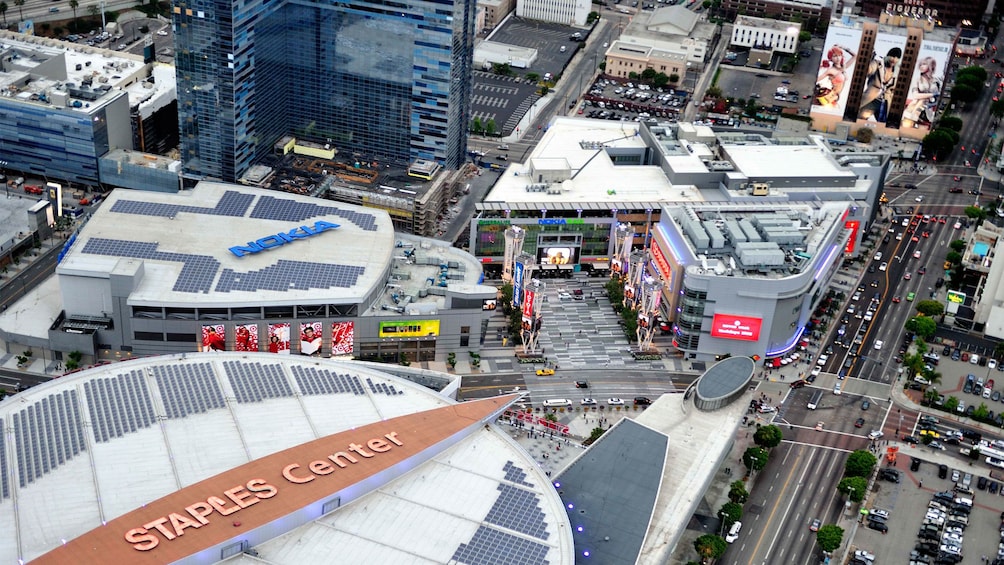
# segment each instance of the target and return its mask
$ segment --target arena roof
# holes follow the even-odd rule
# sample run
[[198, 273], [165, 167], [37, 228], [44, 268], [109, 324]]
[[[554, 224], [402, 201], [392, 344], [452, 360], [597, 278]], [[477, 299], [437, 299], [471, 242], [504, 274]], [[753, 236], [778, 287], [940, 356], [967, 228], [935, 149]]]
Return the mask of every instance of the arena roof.
[[301, 302], [306, 299], [358, 304], [384, 281], [395, 250], [395, 235], [389, 215], [381, 211], [304, 196], [240, 186], [202, 182], [193, 190], [173, 194], [119, 189], [112, 192], [83, 229], [57, 268], [58, 275], [106, 279], [117, 273], [136, 273], [142, 263], [142, 279], [130, 295], [130, 303], [151, 305], [178, 304], [222, 305]]
[[335, 553], [347, 563], [479, 563], [478, 554], [507, 555], [519, 563], [572, 563], [571, 533], [561, 502], [545, 476], [507, 434], [490, 424], [516, 395], [458, 404], [423, 387], [360, 363], [255, 354], [207, 353], [142, 359], [103, 366], [34, 387], [0, 403], [0, 422], [5, 432], [0, 447], [0, 523], [9, 534], [0, 539], [0, 561], [36, 560], [40, 563], [96, 563], [229, 562], [324, 563]]

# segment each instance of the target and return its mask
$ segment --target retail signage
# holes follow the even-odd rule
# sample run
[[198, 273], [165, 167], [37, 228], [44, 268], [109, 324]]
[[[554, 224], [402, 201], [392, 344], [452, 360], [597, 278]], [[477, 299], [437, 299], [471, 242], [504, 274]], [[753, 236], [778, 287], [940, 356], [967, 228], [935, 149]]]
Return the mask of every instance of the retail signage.
[[584, 220], [580, 218], [542, 218], [538, 220], [538, 225], [578, 225], [585, 224]]
[[398, 321], [380, 322], [378, 332], [378, 337], [383, 338], [410, 338], [415, 337], [438, 336], [440, 329], [440, 320], [408, 320], [406, 321]]
[[856, 241], [858, 236], [858, 232], [860, 228], [860, 222], [856, 220], [850, 220], [845, 222], [845, 229], [847, 229], [851, 232], [846, 245], [845, 250], [846, 253], [853, 253], [856, 247]]
[[745, 316], [720, 314], [715, 314], [712, 321], [712, 326], [711, 333], [712, 337], [737, 340], [758, 341], [762, 322], [761, 318]]
[[524, 283], [524, 275], [525, 271], [524, 264], [518, 261], [514, 263], [513, 276], [513, 305], [518, 308], [522, 303]]
[[230, 247], [229, 251], [237, 257], [258, 253], [263, 251], [317, 235], [326, 231], [339, 228], [341, 225], [323, 221], [316, 221], [312, 227], [304, 225], [288, 231], [267, 236], [254, 241], [250, 241], [245, 245]]
[[663, 252], [657, 242], [653, 238], [651, 248], [651, 255], [658, 274], [666, 281], [670, 281], [672, 270]]
[[952, 303], [960, 304], [964, 304], [967, 295], [965, 293], [953, 290], [949, 290], [947, 294], [947, 300]]

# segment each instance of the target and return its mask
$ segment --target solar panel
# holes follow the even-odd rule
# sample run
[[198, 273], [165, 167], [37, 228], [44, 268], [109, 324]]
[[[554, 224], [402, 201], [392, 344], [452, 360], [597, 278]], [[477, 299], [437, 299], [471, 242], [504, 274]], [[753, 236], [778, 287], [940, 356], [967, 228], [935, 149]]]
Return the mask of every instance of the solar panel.
[[182, 212], [205, 215], [237, 217], [244, 216], [254, 199], [254, 195], [231, 191], [226, 191], [221, 198], [217, 205], [211, 208], [198, 206], [166, 204], [136, 201], [123, 199], [118, 201], [112, 206], [111, 211], [117, 213], [171, 218]]
[[284, 260], [279, 260], [274, 264], [259, 270], [241, 272], [224, 268], [214, 291], [223, 293], [235, 291], [252, 292], [263, 290], [282, 292], [293, 290], [302, 290], [336, 288], [351, 288], [365, 271], [363, 267], [347, 265]]
[[365, 212], [344, 209], [335, 205], [324, 205], [271, 196], [261, 196], [250, 214], [251, 218], [299, 222], [307, 219], [332, 215], [340, 217], [367, 231], [377, 231], [376, 216]]
[[238, 403], [260, 402], [268, 398], [289, 397], [293, 395], [291, 387], [285, 377], [274, 364], [264, 368], [260, 363], [248, 364], [237, 361], [225, 361], [224, 366], [231, 384], [235, 391]]
[[545, 516], [539, 506], [539, 500], [536, 493], [506, 484], [501, 484], [497, 487], [500, 493], [485, 519], [486, 522], [514, 531], [545, 540], [549, 537], [546, 524], [544, 520]]
[[533, 484], [526, 481], [527, 473], [512, 462], [512, 461], [508, 461], [503, 468], [505, 472], [504, 480], [517, 484], [533, 488]]
[[[0, 437], [0, 498], [9, 498], [10, 492], [6, 451], [6, 440], [4, 437]], [[5, 430], [4, 421], [0, 418], [0, 430]]]
[[15, 441], [18, 464], [20, 485], [24, 487], [69, 460], [84, 450], [79, 412], [77, 402], [76, 391], [68, 390], [61, 393], [48, 396], [14, 414]]
[[546, 557], [550, 547], [543, 544], [482, 525], [478, 529], [469, 542], [458, 547], [453, 556], [453, 562], [463, 563], [467, 565], [493, 565], [513, 563], [518, 563], [522, 565], [550, 565]]
[[88, 254], [118, 257], [126, 257], [182, 263], [182, 267], [172, 289], [178, 292], [203, 293], [209, 292], [220, 266], [219, 262], [211, 256], [164, 252], [158, 250], [158, 244], [153, 243], [101, 238], [91, 238], [86, 243], [80, 252]]

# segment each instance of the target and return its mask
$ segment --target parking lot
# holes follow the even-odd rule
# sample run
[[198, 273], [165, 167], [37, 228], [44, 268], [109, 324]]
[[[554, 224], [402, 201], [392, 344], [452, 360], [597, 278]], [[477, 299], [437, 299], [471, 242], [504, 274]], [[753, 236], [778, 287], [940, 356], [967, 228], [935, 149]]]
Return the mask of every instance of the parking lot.
[[584, 97], [583, 107], [578, 111], [586, 117], [615, 120], [638, 120], [651, 117], [675, 119], [686, 106], [689, 96], [689, 92], [667, 88], [653, 88], [648, 85], [636, 84], [629, 81], [620, 82], [611, 78], [597, 80]]
[[[933, 513], [928, 513], [930, 503], [936, 492], [951, 492], [954, 498], [968, 498], [969, 494], [953, 492], [953, 472], [958, 473], [960, 483], [970, 472], [973, 506], [959, 544], [963, 564], [980, 563], [983, 556], [997, 558], [1000, 537], [1001, 513], [1004, 508], [1004, 496], [999, 484], [995, 495], [985, 489], [990, 485], [989, 474], [985, 466], [975, 465], [926, 448], [919, 448], [900, 455], [895, 468], [899, 471], [900, 483], [880, 479], [875, 483], [869, 509], [886, 509], [890, 515], [887, 520], [888, 534], [869, 528], [863, 517], [854, 539], [854, 545], [868, 550], [876, 555], [876, 563], [908, 563], [910, 555], [921, 541], [918, 535], [928, 515], [933, 525], [937, 526], [937, 533], [927, 534], [939, 545], [926, 547], [935, 557], [941, 552], [942, 538], [948, 530], [946, 524], [951, 521], [954, 503], [944, 503], [944, 522]], [[946, 465], [945, 478], [939, 478], [939, 465]], [[911, 457], [920, 462], [915, 470], [911, 470]], [[980, 477], [984, 479], [984, 489], [979, 489]]]
[[800, 113], [808, 113], [821, 55], [820, 51], [805, 47], [798, 62], [792, 74], [741, 66], [742, 58], [736, 60], [737, 65], [721, 65], [717, 85], [721, 90], [723, 96], [737, 100], [757, 99], [760, 104], [768, 107], [777, 106], [782, 109], [787, 108], [797, 108]]

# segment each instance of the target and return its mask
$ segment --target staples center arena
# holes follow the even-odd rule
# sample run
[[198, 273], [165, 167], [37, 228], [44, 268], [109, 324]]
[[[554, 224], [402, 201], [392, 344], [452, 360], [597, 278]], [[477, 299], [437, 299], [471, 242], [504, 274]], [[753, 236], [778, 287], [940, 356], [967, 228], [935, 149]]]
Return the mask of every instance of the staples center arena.
[[63, 249], [55, 274], [0, 315], [0, 336], [8, 354], [34, 348], [36, 359], [60, 360], [74, 350], [84, 355], [83, 366], [94, 360], [203, 350], [250, 351], [321, 356], [353, 356], [360, 359], [425, 361], [481, 344], [496, 303], [497, 288], [483, 284], [481, 264], [472, 256], [441, 241], [396, 233], [387, 212], [310, 197], [205, 181], [192, 190], [174, 194], [116, 189]]

